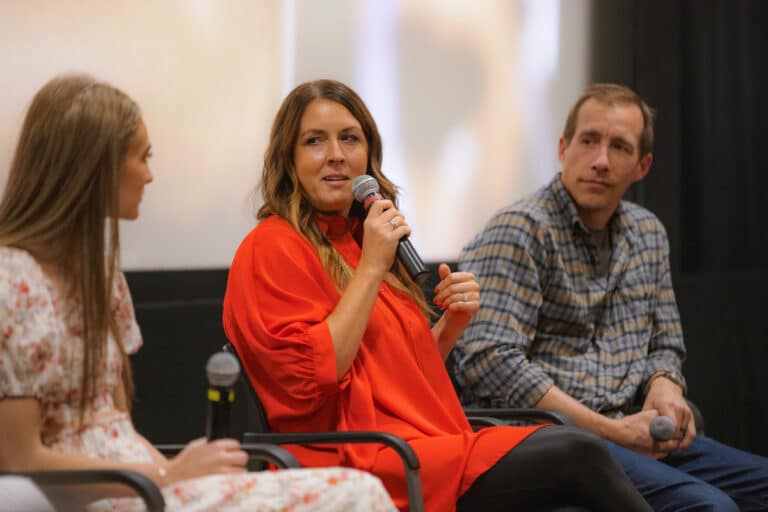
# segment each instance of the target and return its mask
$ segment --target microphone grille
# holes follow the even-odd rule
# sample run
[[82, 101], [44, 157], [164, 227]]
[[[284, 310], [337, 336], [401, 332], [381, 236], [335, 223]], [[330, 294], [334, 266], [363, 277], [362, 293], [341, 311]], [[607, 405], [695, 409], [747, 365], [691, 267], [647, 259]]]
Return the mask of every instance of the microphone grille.
[[364, 202], [365, 198], [371, 195], [379, 192], [379, 185], [375, 178], [366, 174], [355, 178], [352, 183], [352, 193], [356, 200], [360, 202]]
[[655, 440], [660, 442], [667, 441], [673, 438], [676, 430], [675, 424], [673, 422], [668, 416], [657, 416], [651, 420], [649, 427], [650, 433]]
[[236, 357], [230, 353], [221, 351], [214, 354], [209, 358], [206, 367], [207, 378], [210, 386], [225, 387], [233, 385], [239, 376], [240, 366]]

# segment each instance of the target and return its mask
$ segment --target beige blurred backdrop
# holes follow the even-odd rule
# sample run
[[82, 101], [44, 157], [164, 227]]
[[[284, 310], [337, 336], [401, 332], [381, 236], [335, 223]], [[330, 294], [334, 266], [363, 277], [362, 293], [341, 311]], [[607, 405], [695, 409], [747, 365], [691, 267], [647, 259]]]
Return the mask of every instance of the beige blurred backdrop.
[[2, 0], [0, 6], [0, 188], [4, 185], [24, 112], [34, 93], [51, 77], [62, 72], [83, 71], [121, 87], [141, 105], [154, 148], [151, 164], [156, 180], [146, 189], [139, 221], [121, 224], [123, 266], [129, 270], [227, 267], [239, 242], [254, 224], [249, 194], [257, 183], [271, 120], [284, 95], [300, 81], [332, 77], [347, 83], [360, 93], [375, 116], [384, 140], [384, 170], [403, 190], [402, 208], [414, 230], [413, 241], [425, 261], [455, 260], [462, 245], [500, 208], [547, 182], [557, 171], [556, 144], [567, 109], [585, 85], [588, 76], [589, 0], [156, 0]]

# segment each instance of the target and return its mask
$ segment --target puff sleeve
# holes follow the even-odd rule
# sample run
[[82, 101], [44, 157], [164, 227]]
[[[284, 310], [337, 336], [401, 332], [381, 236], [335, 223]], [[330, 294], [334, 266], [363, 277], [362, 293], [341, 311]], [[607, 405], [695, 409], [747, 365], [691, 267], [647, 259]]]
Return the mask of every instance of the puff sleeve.
[[54, 306], [43, 275], [30, 255], [16, 249], [2, 248], [0, 252], [0, 399], [11, 397], [33, 397], [45, 402], [47, 395], [55, 392], [58, 383], [62, 378], [61, 365], [57, 364], [60, 348], [57, 344], [58, 337]]
[[136, 320], [132, 299], [125, 276], [123, 272], [118, 272], [115, 278], [114, 293], [114, 301], [113, 308], [116, 319], [117, 327], [119, 331], [124, 350], [129, 354], [137, 352], [142, 345], [143, 341], [139, 327]]
[[337, 381], [333, 342], [325, 320], [339, 300], [339, 293], [325, 274], [313, 246], [281, 220], [273, 218], [264, 222], [245, 239], [238, 250], [230, 270], [224, 304], [224, 327], [228, 338], [235, 346], [252, 381], [257, 388], [262, 399], [267, 401], [277, 416], [285, 415], [292, 417], [311, 414], [349, 384], [349, 373]]

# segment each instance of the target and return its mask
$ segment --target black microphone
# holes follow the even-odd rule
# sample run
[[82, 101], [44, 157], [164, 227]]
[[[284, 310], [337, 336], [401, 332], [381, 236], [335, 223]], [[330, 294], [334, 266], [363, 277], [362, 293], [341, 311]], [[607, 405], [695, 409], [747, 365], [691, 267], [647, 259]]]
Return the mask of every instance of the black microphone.
[[[400, 239], [397, 249], [397, 257], [405, 267], [410, 277], [419, 284], [426, 278], [428, 272], [426, 267], [406, 235]], [[367, 174], [356, 177], [353, 181], [352, 186], [352, 192], [356, 200], [361, 203], [367, 211], [372, 203], [376, 201], [384, 198], [380, 193], [379, 185], [375, 178]]]
[[676, 431], [676, 428], [672, 420], [666, 416], [657, 416], [650, 421], [649, 428], [650, 434], [653, 439], [658, 442], [664, 442], [672, 439]]
[[209, 386], [207, 394], [208, 403], [205, 430], [206, 438], [211, 441], [216, 439], [233, 437], [232, 426], [232, 405], [234, 401], [234, 393], [233, 386], [239, 376], [240, 366], [236, 356], [224, 351], [213, 354], [207, 361], [206, 370]]

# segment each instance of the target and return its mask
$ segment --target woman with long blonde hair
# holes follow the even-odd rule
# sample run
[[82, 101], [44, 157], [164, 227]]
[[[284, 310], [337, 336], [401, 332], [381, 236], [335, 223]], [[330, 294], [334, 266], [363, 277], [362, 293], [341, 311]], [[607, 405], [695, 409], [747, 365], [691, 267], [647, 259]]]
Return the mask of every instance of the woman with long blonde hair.
[[[147, 130], [137, 104], [117, 88], [82, 75], [67, 75], [50, 80], [34, 97], [25, 119], [0, 208], [0, 471], [118, 468], [139, 471], [161, 486], [169, 511], [192, 507], [196, 510], [393, 510], [392, 504], [379, 481], [368, 474], [342, 469], [245, 473], [246, 455], [234, 439], [191, 441], [179, 455], [168, 460], [134, 430], [129, 414], [132, 386], [128, 356], [143, 344], [124, 276], [119, 268], [119, 219], [137, 219], [144, 188], [153, 179], [147, 162], [152, 152]], [[132, 509], [140, 504], [136, 499], [114, 498], [103, 503], [107, 508]]]

